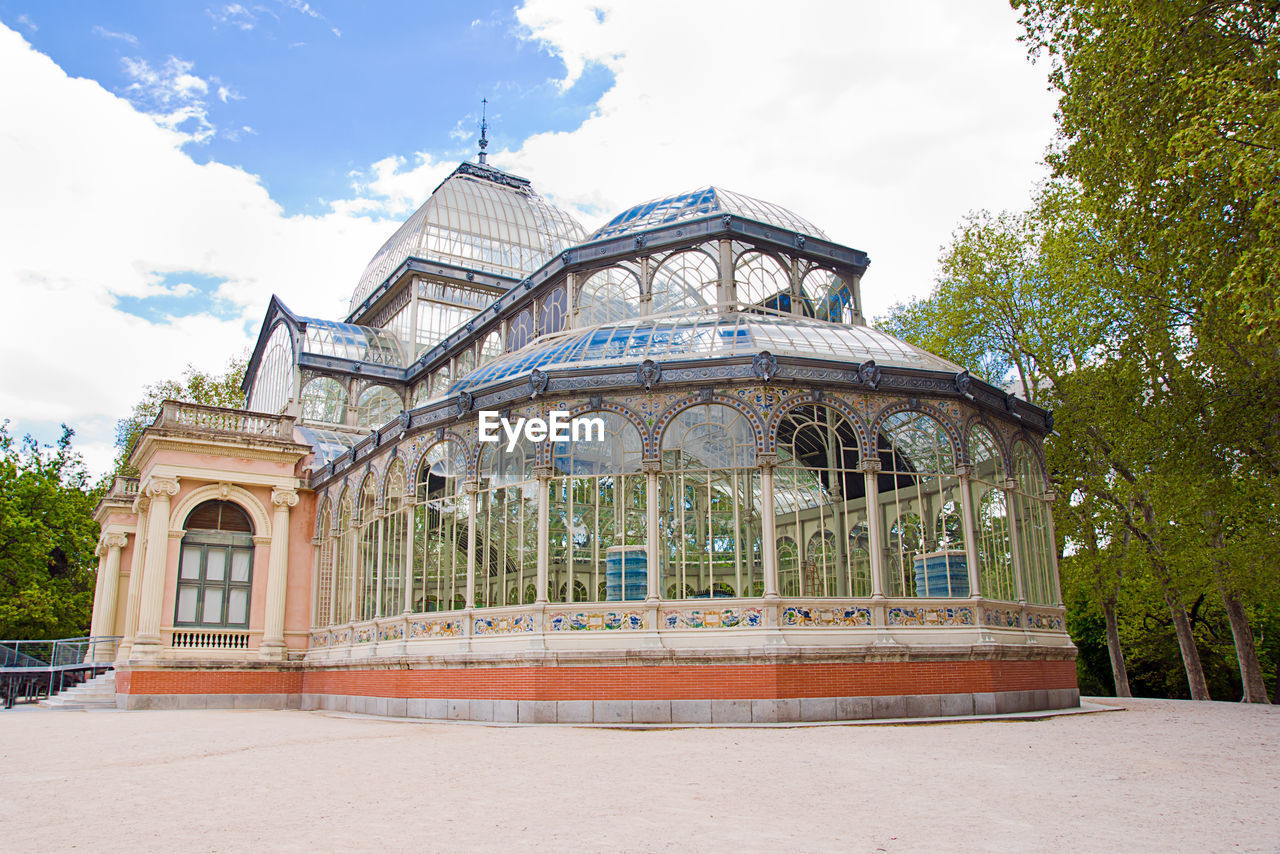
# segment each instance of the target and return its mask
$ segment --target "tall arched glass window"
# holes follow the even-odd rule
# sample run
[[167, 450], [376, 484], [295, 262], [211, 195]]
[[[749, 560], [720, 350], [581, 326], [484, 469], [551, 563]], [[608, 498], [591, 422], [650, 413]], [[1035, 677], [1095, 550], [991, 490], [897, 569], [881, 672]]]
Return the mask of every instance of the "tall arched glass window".
[[454, 375], [452, 369], [452, 363], [446, 360], [433, 374], [431, 380], [431, 399], [443, 397], [447, 394], [453, 383]]
[[593, 441], [568, 441], [555, 444], [553, 451], [553, 476], [550, 482], [550, 550], [548, 598], [552, 601], [612, 601], [642, 599], [647, 595], [646, 476], [641, 472], [642, 442], [638, 429], [624, 417], [613, 412], [592, 412], [579, 417], [585, 419], [599, 418], [604, 425], [602, 438], [592, 433]]
[[477, 366], [481, 366], [503, 354], [502, 338], [501, 329], [491, 332], [485, 337], [479, 351], [479, 357]]
[[777, 439], [778, 461], [774, 477], [774, 507], [778, 532], [805, 544], [798, 595], [826, 597], [871, 595], [870, 559], [866, 547], [850, 547], [856, 530], [865, 532], [868, 515], [856, 430], [847, 419], [831, 407], [807, 404], [789, 411], [779, 424]]
[[788, 597], [795, 597], [800, 596], [802, 588], [801, 561], [798, 545], [790, 536], [780, 536], [776, 541], [778, 568], [778, 582], [780, 595]]
[[540, 320], [539, 324], [540, 334], [547, 335], [557, 332], [564, 328], [568, 304], [566, 293], [564, 286], [558, 286], [549, 291], [540, 302]]
[[366, 429], [381, 427], [396, 417], [403, 408], [400, 397], [391, 389], [385, 386], [375, 385], [367, 388], [360, 395], [358, 405], [357, 426]]
[[509, 452], [503, 442], [484, 444], [480, 460], [476, 539], [475, 604], [479, 607], [519, 604], [526, 598], [526, 588], [537, 580], [537, 503], [538, 484], [533, 475], [536, 445], [523, 440]]
[[513, 352], [521, 349], [529, 343], [534, 336], [534, 323], [532, 311], [527, 308], [520, 312], [509, 322], [507, 334], [507, 346], [508, 352]]
[[465, 586], [467, 563], [469, 500], [463, 488], [467, 467], [465, 449], [451, 438], [431, 445], [424, 456], [418, 471], [413, 520], [413, 574], [411, 598], [413, 612], [462, 609], [466, 602]]
[[462, 379], [472, 372], [475, 368], [475, 355], [473, 350], [469, 349], [459, 353], [455, 361], [455, 375], [457, 379]]
[[1058, 598], [1053, 579], [1054, 544], [1050, 540], [1049, 516], [1050, 508], [1044, 497], [1046, 487], [1037, 458], [1026, 443], [1019, 441], [1013, 446], [1013, 463], [1015, 471], [1017, 506], [1016, 510], [1017, 538], [1024, 580], [1024, 594], [1029, 603], [1045, 605], [1057, 604]]
[[804, 275], [801, 281], [801, 290], [803, 299], [800, 313], [822, 320], [839, 323], [850, 323], [853, 317], [853, 298], [851, 289], [837, 274], [830, 270], [819, 268], [815, 268]]
[[634, 271], [620, 267], [610, 267], [593, 273], [580, 285], [578, 300], [579, 326], [588, 326], [640, 316], [640, 283], [637, 275]]
[[328, 626], [331, 621], [331, 606], [332, 598], [334, 545], [331, 528], [332, 510], [330, 502], [326, 499], [318, 515], [316, 533], [319, 549], [314, 597], [313, 627]]
[[300, 406], [302, 419], [332, 424], [345, 424], [347, 409], [347, 396], [342, 383], [331, 377], [318, 377], [311, 380], [303, 387]]
[[411, 507], [407, 499], [407, 487], [404, 460], [397, 458], [389, 464], [384, 487], [384, 498], [381, 539], [379, 616], [393, 616], [403, 612], [405, 603], [404, 590], [409, 542], [409, 527]]
[[790, 275], [780, 262], [772, 256], [757, 252], [745, 252], [738, 258], [734, 276], [738, 302], [747, 306], [756, 305], [779, 311], [790, 311], [792, 307], [790, 287]]
[[247, 407], [251, 411], [273, 414], [280, 414], [287, 406], [293, 390], [294, 349], [289, 327], [283, 322], [278, 322], [270, 334], [256, 372]]
[[888, 596], [964, 597], [970, 595], [962, 526], [951, 521], [959, 517], [960, 484], [955, 469], [955, 448], [941, 423], [924, 413], [905, 411], [890, 416], [884, 420], [879, 444], [882, 469], [879, 482], [880, 522], [887, 533], [885, 565]]
[[335, 611], [334, 622], [339, 624], [351, 621], [353, 617], [355, 552], [356, 536], [354, 521], [354, 497], [351, 488], [345, 488], [338, 502], [338, 510], [334, 527], [334, 538], [336, 551], [335, 562], [337, 577], [334, 607]]
[[248, 514], [234, 502], [213, 500], [201, 503], [189, 513], [184, 523], [185, 533], [181, 544], [174, 626], [248, 628], [253, 558], [253, 526]]
[[370, 474], [365, 479], [356, 503], [357, 545], [356, 549], [355, 588], [357, 595], [356, 618], [367, 621], [377, 616], [379, 521], [377, 517], [377, 497], [374, 477]]
[[970, 485], [971, 501], [974, 509], [977, 559], [979, 563], [981, 592], [986, 598], [1014, 602], [1017, 598], [1009, 524], [1009, 509], [1004, 485], [1006, 477], [997, 443], [989, 428], [976, 423], [969, 432]]
[[651, 288], [654, 313], [677, 311], [716, 304], [719, 273], [717, 263], [708, 253], [697, 250], [675, 253], [663, 261], [653, 275]]
[[662, 470], [659, 494], [659, 535], [662, 548], [661, 592], [666, 598], [677, 599], [723, 596], [754, 596], [763, 594], [760, 480], [755, 463], [755, 441], [750, 423], [740, 412], [726, 405], [713, 403], [695, 405], [679, 413], [667, 426], [662, 437]]

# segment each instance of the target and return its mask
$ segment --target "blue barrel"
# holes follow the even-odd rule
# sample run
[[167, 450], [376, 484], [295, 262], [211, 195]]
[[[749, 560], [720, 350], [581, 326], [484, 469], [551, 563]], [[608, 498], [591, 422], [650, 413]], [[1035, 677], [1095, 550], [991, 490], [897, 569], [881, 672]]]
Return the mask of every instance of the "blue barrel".
[[966, 556], [964, 552], [956, 551], [948, 551], [915, 556], [914, 562], [914, 574], [916, 595], [920, 597], [968, 597], [970, 592]]
[[641, 547], [609, 548], [606, 558], [606, 600], [613, 601], [645, 600], [647, 594], [647, 551]]

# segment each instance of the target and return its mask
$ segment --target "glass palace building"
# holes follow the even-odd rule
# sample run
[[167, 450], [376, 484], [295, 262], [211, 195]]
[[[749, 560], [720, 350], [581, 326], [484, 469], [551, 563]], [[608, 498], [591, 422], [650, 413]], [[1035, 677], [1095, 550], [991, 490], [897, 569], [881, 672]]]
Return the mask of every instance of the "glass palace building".
[[[509, 721], [742, 722], [980, 714], [1077, 706], [1073, 647], [1065, 631], [1041, 439], [1053, 428], [1050, 414], [866, 323], [860, 296], [868, 255], [831, 241], [815, 224], [781, 207], [713, 186], [629, 207], [592, 233], [534, 191], [528, 181], [484, 163], [459, 166], [372, 257], [341, 321], [303, 316], [273, 298], [248, 368], [244, 411], [168, 402], [134, 453], [139, 480], [120, 479], [97, 511], [104, 528], [93, 634], [121, 637], [114, 654], [119, 704], [125, 708], [238, 705], [337, 709], [419, 717]], [[555, 413], [587, 429], [556, 438], [538, 426]], [[484, 421], [526, 426], [485, 441]]]

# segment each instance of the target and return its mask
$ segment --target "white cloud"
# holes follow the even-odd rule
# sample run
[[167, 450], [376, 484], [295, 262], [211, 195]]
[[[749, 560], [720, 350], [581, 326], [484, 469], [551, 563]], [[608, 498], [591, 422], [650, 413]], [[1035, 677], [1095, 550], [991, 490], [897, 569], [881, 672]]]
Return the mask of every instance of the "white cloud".
[[[238, 3], [233, 3], [205, 10], [217, 23], [221, 23], [236, 27], [244, 31], [252, 30], [256, 25], [256, 16], [244, 6]], [[269, 11], [262, 8], [260, 11]]]
[[[714, 183], [790, 207], [841, 242], [868, 251], [874, 261], [863, 288], [872, 313], [930, 287], [938, 248], [967, 209], [1023, 205], [1054, 124], [1043, 72], [1025, 63], [1012, 11], [984, 2], [930, 2], [907, 10], [894, 4], [797, 2], [786, 8], [741, 2], [568, 3], [532, 0], [517, 12], [529, 38], [566, 62], [559, 86], [570, 88], [593, 62], [605, 65], [616, 79], [578, 129], [532, 136], [515, 150], [492, 153], [491, 162], [533, 179], [540, 192], [585, 211], [588, 224], [648, 198]], [[135, 59], [126, 101], [88, 80], [72, 78], [13, 31], [0, 26], [0, 79], [25, 81], [22, 87], [0, 87], [0, 115], [22, 134], [0, 134], [0, 277], [10, 317], [25, 318], [0, 339], [0, 413], [32, 424], [66, 421], [79, 429], [78, 444], [104, 463], [110, 459], [111, 429], [147, 383], [179, 374], [186, 363], [213, 370], [247, 346], [272, 292], [303, 314], [339, 318], [364, 265], [401, 218], [421, 202], [455, 164], [438, 153], [389, 156], [352, 175], [353, 194], [323, 216], [286, 216], [255, 176], [221, 163], [196, 164], [182, 146], [212, 131], [205, 104], [225, 85], [176, 57], [157, 68]], [[183, 296], [193, 311], [155, 324], [118, 310], [115, 296]], [[214, 303], [184, 287], [187, 272], [222, 281]]]
[[29, 32], [35, 32], [39, 29], [37, 24], [28, 16], [25, 14], [21, 14], [16, 18], [16, 22], [27, 28]]
[[139, 42], [136, 36], [126, 32], [115, 32], [107, 29], [99, 25], [95, 25], [93, 29], [94, 33], [103, 38], [120, 40], [136, 46]]
[[608, 67], [616, 81], [579, 129], [530, 137], [517, 150], [493, 153], [491, 161], [529, 178], [558, 201], [610, 214], [647, 199], [712, 183], [787, 206], [822, 227], [834, 240], [867, 251], [874, 262], [864, 281], [864, 298], [873, 315], [931, 286], [938, 251], [966, 210], [1024, 206], [1032, 184], [1044, 174], [1039, 161], [1055, 127], [1043, 69], [1027, 63], [1013, 12], [1007, 6], [980, 0], [929, 0], [914, 4], [800, 1], [783, 6], [757, 0], [648, 0], [644, 3], [529, 0], [516, 12], [526, 36], [565, 62], [561, 88], [570, 88], [592, 62]]
[[[252, 344], [250, 334], [273, 292], [298, 311], [331, 318], [344, 315], [350, 291], [369, 257], [387, 235], [388, 224], [345, 212], [316, 216], [285, 216], [254, 175], [219, 163], [196, 164], [181, 150], [188, 139], [92, 81], [70, 77], [11, 30], [0, 26], [0, 79], [22, 79], [25, 85], [0, 87], [0, 114], [22, 134], [0, 134], [0, 186], [6, 188], [0, 210], [0, 281], [9, 318], [21, 318], [0, 339], [0, 416], [14, 417], [17, 433], [27, 424], [71, 423], [79, 432], [78, 447], [92, 447], [98, 461], [109, 461], [113, 421], [125, 415], [145, 384], [178, 375], [188, 362], [208, 371], [220, 369], [229, 357]], [[155, 324], [118, 310], [115, 296], [187, 295], [184, 285], [164, 287], [162, 276], [189, 272], [224, 280], [216, 295], [219, 307], [232, 306], [234, 317], [214, 313], [201, 296], [186, 296], [195, 312]], [[410, 169], [402, 176], [373, 175], [369, 191], [402, 194]], [[179, 79], [189, 69], [172, 74], [172, 100], [202, 87]]]

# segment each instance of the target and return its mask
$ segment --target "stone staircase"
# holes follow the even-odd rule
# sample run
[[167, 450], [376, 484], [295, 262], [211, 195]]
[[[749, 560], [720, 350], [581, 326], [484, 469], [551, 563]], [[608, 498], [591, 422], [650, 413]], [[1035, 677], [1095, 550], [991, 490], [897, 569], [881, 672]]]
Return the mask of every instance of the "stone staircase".
[[85, 682], [63, 691], [48, 699], [40, 701], [39, 705], [46, 708], [60, 710], [81, 710], [116, 709], [115, 675], [113, 671], [107, 671]]

